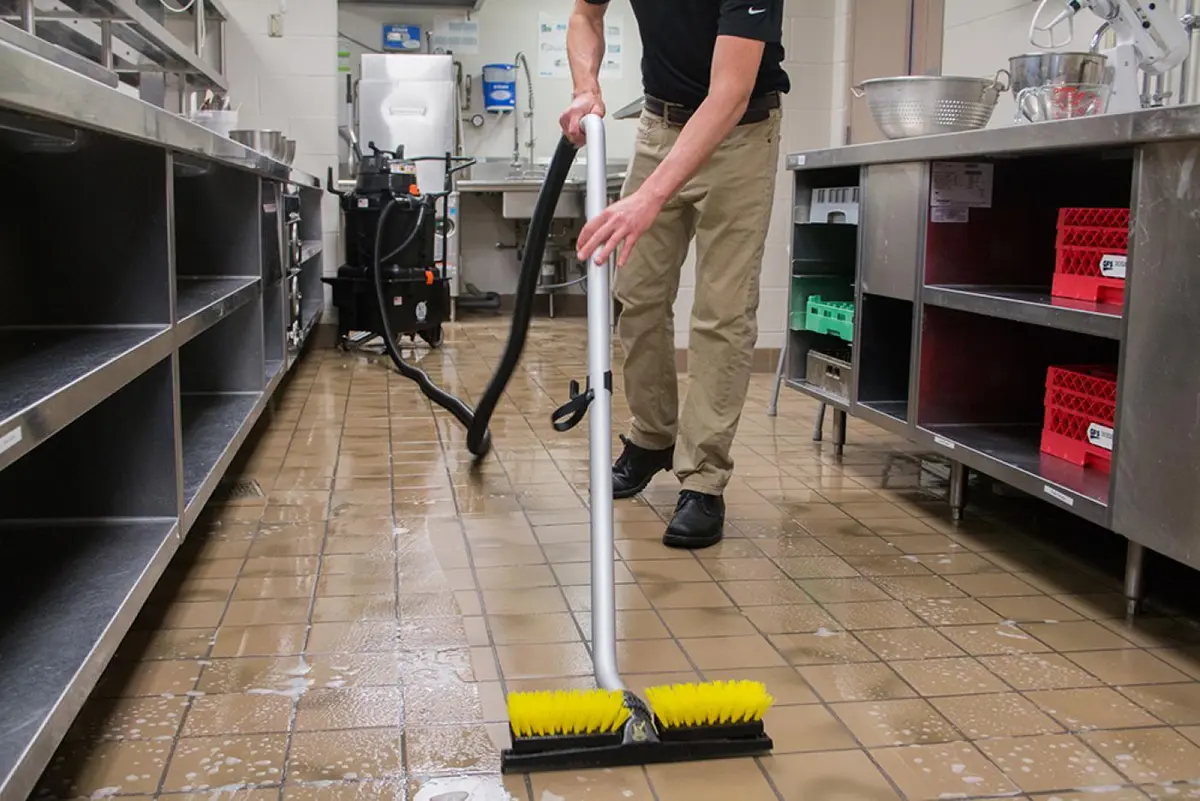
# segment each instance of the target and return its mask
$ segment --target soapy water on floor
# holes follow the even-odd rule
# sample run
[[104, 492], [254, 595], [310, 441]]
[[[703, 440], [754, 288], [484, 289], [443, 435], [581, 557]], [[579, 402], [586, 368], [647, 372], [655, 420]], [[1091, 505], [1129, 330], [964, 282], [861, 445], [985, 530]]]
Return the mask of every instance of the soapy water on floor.
[[464, 777], [462, 778], [437, 778], [426, 781], [413, 797], [413, 801], [516, 801], [503, 785], [500, 779], [492, 777]]

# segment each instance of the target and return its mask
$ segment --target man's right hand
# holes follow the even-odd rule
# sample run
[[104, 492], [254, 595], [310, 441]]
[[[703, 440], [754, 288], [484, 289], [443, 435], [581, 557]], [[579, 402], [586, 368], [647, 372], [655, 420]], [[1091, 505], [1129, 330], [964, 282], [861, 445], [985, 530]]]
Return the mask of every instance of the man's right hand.
[[604, 118], [606, 110], [603, 100], [599, 92], [589, 92], [578, 93], [570, 105], [560, 118], [560, 124], [564, 135], [577, 146], [583, 146], [586, 140], [586, 136], [582, 126], [582, 119], [592, 113]]

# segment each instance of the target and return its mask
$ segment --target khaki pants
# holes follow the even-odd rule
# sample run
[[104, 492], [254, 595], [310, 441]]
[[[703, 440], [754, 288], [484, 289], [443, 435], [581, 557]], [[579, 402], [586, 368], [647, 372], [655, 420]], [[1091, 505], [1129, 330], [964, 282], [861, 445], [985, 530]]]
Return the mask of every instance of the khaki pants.
[[[637, 244], [627, 265], [618, 271], [615, 290], [622, 307], [618, 330], [625, 354], [624, 389], [633, 417], [629, 439], [636, 445], [655, 450], [675, 446], [674, 469], [684, 489], [720, 495], [734, 470], [730, 451], [746, 397], [756, 342], [760, 276], [765, 239], [771, 216], [779, 153], [780, 114], [776, 110], [768, 121], [736, 127], [709, 160], [671, 201]], [[697, 250], [695, 295], [691, 319], [688, 362], [691, 381], [680, 413], [676, 370], [673, 305], [679, 288], [681, 269], [694, 237]], [[680, 128], [666, 125], [659, 117], [643, 112], [623, 194], [633, 193], [665, 158], [678, 140]]]

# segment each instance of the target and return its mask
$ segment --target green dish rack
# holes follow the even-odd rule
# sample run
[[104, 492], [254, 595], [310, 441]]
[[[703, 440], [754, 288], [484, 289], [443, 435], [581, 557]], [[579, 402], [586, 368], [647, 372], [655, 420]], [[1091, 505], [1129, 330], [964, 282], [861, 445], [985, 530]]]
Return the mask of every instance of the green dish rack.
[[806, 305], [805, 329], [813, 332], [835, 336], [847, 342], [853, 342], [854, 310], [854, 303], [843, 301], [825, 301], [819, 294], [808, 297]]
[[854, 287], [848, 279], [837, 276], [803, 276], [793, 275], [791, 280], [789, 328], [794, 331], [807, 331], [806, 321], [808, 300], [815, 295], [833, 300], [851, 300], [854, 296]]

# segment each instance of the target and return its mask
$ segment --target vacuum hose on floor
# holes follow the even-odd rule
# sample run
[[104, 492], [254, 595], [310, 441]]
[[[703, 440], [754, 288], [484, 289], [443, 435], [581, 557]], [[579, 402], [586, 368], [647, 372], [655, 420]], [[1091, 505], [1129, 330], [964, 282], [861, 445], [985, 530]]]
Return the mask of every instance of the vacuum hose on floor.
[[395, 204], [394, 200], [388, 202], [380, 213], [374, 246], [373, 273], [386, 350], [402, 376], [414, 381], [428, 398], [451, 413], [467, 430], [467, 448], [476, 459], [481, 459], [489, 452], [491, 445], [489, 423], [523, 352], [533, 311], [542, 260], [556, 207], [575, 158], [577, 147], [564, 137], [560, 142], [550, 163], [531, 218], [526, 240], [509, 336], [499, 366], [484, 392], [476, 409], [472, 410], [466, 403], [437, 386], [424, 371], [404, 362], [389, 323], [388, 307], [382, 274], [382, 263], [409, 248], [425, 222], [426, 207], [422, 207], [413, 230], [399, 247], [386, 256], [381, 253], [386, 221]]

